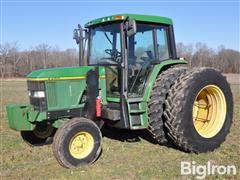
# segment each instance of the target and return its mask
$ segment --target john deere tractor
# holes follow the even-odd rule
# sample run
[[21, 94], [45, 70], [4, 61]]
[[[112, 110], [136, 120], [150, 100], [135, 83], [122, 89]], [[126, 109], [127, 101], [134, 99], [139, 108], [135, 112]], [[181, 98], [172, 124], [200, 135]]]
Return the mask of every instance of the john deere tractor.
[[79, 46], [79, 67], [69, 67], [38, 70], [30, 73], [27, 77], [27, 87], [31, 104], [7, 105], [7, 111], [9, 127], [20, 132], [22, 137], [28, 144], [35, 145], [44, 143], [49, 137], [53, 137], [53, 153], [58, 162], [66, 168], [71, 168], [92, 163], [97, 159], [101, 151], [102, 141], [101, 129], [104, 124], [117, 128], [134, 130], [147, 129], [152, 137], [160, 144], [174, 143], [178, 147], [184, 151], [198, 153], [212, 151], [221, 145], [228, 133], [232, 122], [233, 106], [232, 94], [228, 83], [218, 70], [208, 68], [188, 69], [186, 60], [177, 57], [172, 20], [164, 17], [132, 14], [119, 14], [96, 19], [87, 23], [83, 29], [80, 25], [74, 31], [74, 38]]

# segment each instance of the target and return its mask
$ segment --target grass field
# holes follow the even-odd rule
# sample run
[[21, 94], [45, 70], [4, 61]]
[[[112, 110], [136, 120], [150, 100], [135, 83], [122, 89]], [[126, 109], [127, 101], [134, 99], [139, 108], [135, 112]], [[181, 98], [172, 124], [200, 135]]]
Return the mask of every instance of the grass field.
[[[231, 86], [234, 97], [234, 117], [231, 131], [226, 140], [219, 149], [214, 152], [202, 154], [193, 154], [185, 153], [172, 147], [160, 146], [154, 143], [146, 131], [135, 131], [135, 132], [105, 129], [103, 141], [103, 153], [95, 164], [72, 170], [65, 169], [60, 166], [54, 158], [52, 152], [52, 145], [47, 145], [33, 148], [24, 143], [20, 137], [18, 132], [8, 129], [6, 115], [3, 111], [1, 115], [1, 126], [0, 135], [1, 139], [0, 154], [1, 161], [0, 174], [0, 179], [193, 179], [195, 176], [180, 176], [180, 161], [196, 161], [196, 163], [204, 165], [210, 160], [212, 164], [223, 165], [235, 165], [237, 168], [237, 175], [233, 176], [208, 176], [207, 179], [240, 179], [239, 168], [240, 170], [240, 117], [240, 85], [235, 84]], [[28, 102], [25, 81], [4, 81], [2, 86], [0, 87], [3, 91], [3, 100], [2, 98], [3, 108], [8, 103]]]

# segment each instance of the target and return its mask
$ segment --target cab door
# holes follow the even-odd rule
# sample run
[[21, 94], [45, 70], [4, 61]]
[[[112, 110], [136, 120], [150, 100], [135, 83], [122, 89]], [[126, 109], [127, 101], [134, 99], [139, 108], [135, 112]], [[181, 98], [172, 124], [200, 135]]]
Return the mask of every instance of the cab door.
[[128, 106], [129, 116], [130, 125], [131, 129], [139, 129], [146, 128], [148, 125], [147, 102], [143, 100], [144, 92], [147, 87], [148, 81], [152, 71], [155, 64], [161, 63], [161, 61], [169, 59], [168, 46], [168, 40], [167, 33], [168, 27], [158, 25], [142, 24], [139, 23], [137, 26], [137, 31], [135, 35], [128, 38], [128, 85], [128, 95], [127, 102]]

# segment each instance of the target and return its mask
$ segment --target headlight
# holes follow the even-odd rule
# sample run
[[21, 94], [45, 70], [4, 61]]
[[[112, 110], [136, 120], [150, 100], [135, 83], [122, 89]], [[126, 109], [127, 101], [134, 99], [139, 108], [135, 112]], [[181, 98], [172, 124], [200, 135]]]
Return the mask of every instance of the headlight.
[[40, 98], [44, 98], [45, 96], [45, 92], [43, 91], [34, 91], [33, 96], [34, 97]]

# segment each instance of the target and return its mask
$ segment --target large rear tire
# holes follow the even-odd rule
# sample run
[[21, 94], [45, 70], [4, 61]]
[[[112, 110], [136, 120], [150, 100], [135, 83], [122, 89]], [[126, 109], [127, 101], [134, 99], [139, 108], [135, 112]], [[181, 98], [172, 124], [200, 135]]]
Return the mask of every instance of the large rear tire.
[[153, 138], [160, 144], [164, 145], [168, 144], [168, 138], [165, 132], [165, 129], [164, 124], [165, 120], [163, 114], [165, 110], [165, 102], [168, 95], [170, 89], [178, 77], [183, 73], [187, 71], [187, 67], [185, 66], [176, 66], [178, 67], [173, 67], [168, 69], [160, 74], [156, 80], [151, 94], [150, 100], [148, 104], [149, 112], [148, 114], [149, 118], [149, 125], [148, 130]]
[[165, 126], [167, 127], [169, 137], [173, 140], [176, 145], [185, 151], [198, 153], [203, 152], [212, 151], [220, 146], [220, 145], [224, 140], [229, 131], [232, 122], [233, 110], [233, 102], [232, 95], [229, 84], [227, 82], [225, 77], [221, 75], [221, 73], [213, 69], [207, 68], [199, 68], [201, 69], [196, 69], [181, 75], [171, 89], [166, 104], [166, 110], [164, 114], [166, 118]]
[[98, 157], [101, 151], [101, 143], [102, 137], [101, 132], [97, 125], [92, 121], [88, 119], [84, 118], [73, 118], [68, 121], [59, 128], [56, 133], [54, 137], [53, 144], [53, 153], [55, 157], [59, 164], [66, 168], [72, 168], [84, 165], [93, 163]]

